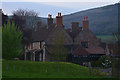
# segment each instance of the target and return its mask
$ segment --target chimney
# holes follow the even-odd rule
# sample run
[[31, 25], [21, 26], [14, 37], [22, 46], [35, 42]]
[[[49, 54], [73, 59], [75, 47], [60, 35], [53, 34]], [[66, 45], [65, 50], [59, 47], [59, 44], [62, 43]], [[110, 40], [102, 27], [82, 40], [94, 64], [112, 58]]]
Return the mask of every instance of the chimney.
[[79, 22], [72, 22], [71, 25], [72, 35], [73, 39], [79, 32]]
[[56, 15], [56, 25], [58, 26], [62, 26], [63, 25], [62, 20], [61, 12], [60, 14], [59, 12], [57, 17]]
[[72, 32], [75, 32], [79, 30], [79, 22], [72, 22], [71, 25]]
[[50, 25], [51, 26], [53, 24], [53, 20], [52, 15], [48, 14], [47, 23], [47, 27], [48, 29]]
[[84, 20], [82, 22], [82, 29], [84, 30], [88, 30], [89, 28], [89, 23], [87, 15], [85, 18], [84, 16]]

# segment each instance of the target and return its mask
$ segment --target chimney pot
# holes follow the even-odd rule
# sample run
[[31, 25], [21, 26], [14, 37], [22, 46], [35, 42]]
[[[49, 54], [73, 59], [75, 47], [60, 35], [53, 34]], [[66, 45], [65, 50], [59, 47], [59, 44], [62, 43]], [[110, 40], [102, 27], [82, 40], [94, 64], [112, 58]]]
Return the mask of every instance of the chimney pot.
[[47, 23], [47, 27], [48, 27], [53, 24], [53, 20], [52, 15], [48, 14]]
[[89, 21], [87, 19], [89, 18], [87, 16], [83, 18], [85, 19], [82, 21], [82, 26], [83, 30], [88, 30], [89, 28]]
[[58, 13], [58, 16], [56, 16], [56, 25], [58, 26], [62, 26], [62, 18], [61, 13]]
[[51, 16], [53, 15], [48, 14], [48, 18], [53, 18]]
[[61, 17], [61, 12], [60, 15]]
[[58, 15], [59, 17], [59, 12]]

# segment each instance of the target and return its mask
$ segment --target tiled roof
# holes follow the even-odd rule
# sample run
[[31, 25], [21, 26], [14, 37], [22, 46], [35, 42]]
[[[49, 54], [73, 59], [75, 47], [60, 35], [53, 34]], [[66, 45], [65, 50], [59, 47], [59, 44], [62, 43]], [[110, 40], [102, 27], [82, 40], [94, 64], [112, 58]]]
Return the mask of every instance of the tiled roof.
[[56, 43], [56, 40], [59, 40], [59, 37], [64, 36], [62, 37], [64, 40], [64, 45], [71, 45], [73, 43], [72, 40], [72, 39], [66, 31], [65, 32], [64, 26], [55, 26], [54, 29], [52, 29], [50, 33], [49, 33], [47, 38], [46, 39], [46, 44], [47, 44], [51, 45], [50, 44], [52, 45]]
[[84, 48], [80, 47], [79, 47], [71, 54], [76, 55], [88, 55], [89, 54]]
[[98, 46], [92, 46], [88, 48], [85, 48], [86, 51], [90, 53], [88, 54], [105, 54], [104, 51], [104, 49]]
[[46, 25], [46, 27], [41, 27], [37, 30], [32, 32], [34, 33], [32, 35], [33, 42], [38, 41], [40, 41], [45, 40], [48, 36], [48, 35], [52, 30], [55, 26], [55, 24], [51, 25], [53, 26], [49, 26], [48, 30]]
[[67, 32], [73, 39], [79, 34], [80, 30], [79, 28], [77, 31], [73, 32], [71, 28], [69, 28], [66, 30]]

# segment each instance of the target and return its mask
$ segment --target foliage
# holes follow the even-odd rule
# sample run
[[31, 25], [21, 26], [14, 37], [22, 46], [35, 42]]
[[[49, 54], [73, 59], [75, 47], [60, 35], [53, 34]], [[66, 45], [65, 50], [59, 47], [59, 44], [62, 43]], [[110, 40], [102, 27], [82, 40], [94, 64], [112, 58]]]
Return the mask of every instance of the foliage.
[[120, 58], [112, 58], [112, 75], [113, 77], [120, 78], [120, 73], [119, 75], [120, 69]]
[[104, 68], [110, 68], [112, 66], [111, 62], [111, 58], [109, 56], [105, 55], [103, 56], [101, 56], [99, 60]]
[[21, 43], [22, 39], [22, 35], [23, 35], [21, 31], [20, 32], [19, 28], [16, 27], [13, 21], [11, 24], [9, 20], [6, 25], [5, 23], [2, 29], [2, 51], [3, 55], [2, 53], [4, 59], [10, 59], [14, 58], [21, 53], [22, 53], [23, 48]]
[[101, 61], [99, 60], [97, 61], [92, 61], [91, 63], [92, 67], [103, 67]]
[[109, 56], [105, 55], [103, 56], [101, 56], [98, 61], [92, 61], [91, 63], [92, 67], [97, 67], [110, 68], [112, 66], [112, 62], [111, 64], [112, 60]]
[[67, 50], [64, 45], [64, 41], [65, 37], [64, 34], [59, 33], [55, 33], [57, 34], [57, 38], [56, 36], [55, 41], [56, 42], [54, 46], [53, 44], [53, 47], [50, 49], [52, 54], [51, 57], [53, 60], [60, 61], [66, 61], [67, 55], [67, 51], [65, 50]]

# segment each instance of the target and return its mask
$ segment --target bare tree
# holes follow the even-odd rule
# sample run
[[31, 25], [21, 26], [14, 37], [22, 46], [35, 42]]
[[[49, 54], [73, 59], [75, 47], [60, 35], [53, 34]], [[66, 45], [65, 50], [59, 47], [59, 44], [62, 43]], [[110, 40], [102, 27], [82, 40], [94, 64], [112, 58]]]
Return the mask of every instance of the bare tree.
[[22, 43], [25, 45], [30, 43], [32, 39], [31, 40], [32, 34], [32, 27], [33, 29], [36, 25], [36, 18], [38, 17], [38, 13], [33, 10], [21, 9], [17, 9], [19, 10], [16, 10], [12, 12], [13, 16], [12, 19], [19, 28], [20, 29], [23, 31], [23, 36]]
[[19, 10], [13, 11], [13, 15], [16, 14], [14, 15], [26, 17], [28, 16], [31, 16], [38, 17], [38, 13], [33, 10], [21, 9], [17, 9]]
[[[19, 10], [13, 11], [13, 18], [15, 18], [15, 19], [17, 18], [18, 20], [23, 21], [21, 23], [19, 23], [21, 27], [21, 25], [23, 26], [24, 25], [24, 26], [29, 26], [29, 27], [34, 28], [36, 23], [36, 19], [38, 17], [38, 13], [33, 10], [27, 10], [27, 9], [18, 9]], [[19, 22], [19, 21], [18, 21]], [[24, 23], [24, 24], [23, 23]], [[23, 25], [22, 25], [23, 24]]]

